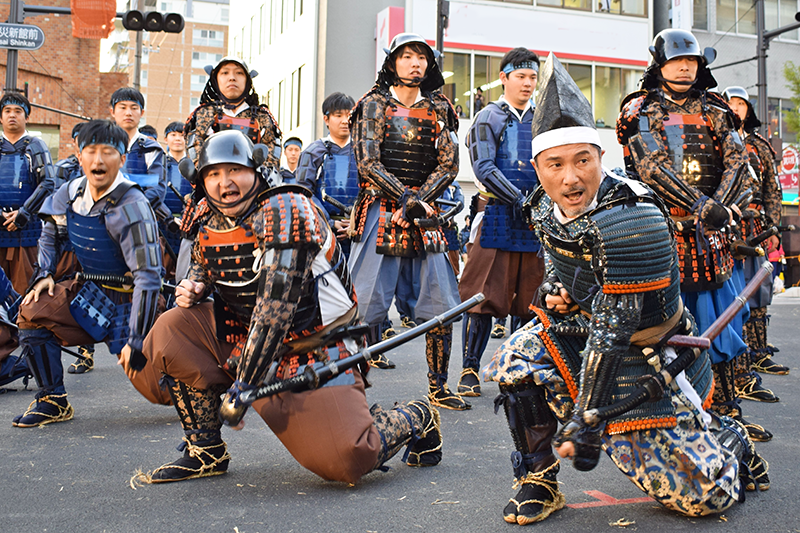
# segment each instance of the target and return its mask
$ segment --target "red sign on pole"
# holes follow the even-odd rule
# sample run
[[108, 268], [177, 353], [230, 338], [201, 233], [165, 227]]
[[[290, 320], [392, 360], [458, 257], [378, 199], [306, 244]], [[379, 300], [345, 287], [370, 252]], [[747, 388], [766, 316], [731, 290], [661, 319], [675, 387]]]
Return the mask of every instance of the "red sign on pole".
[[779, 176], [781, 185], [783, 192], [783, 201], [786, 203], [797, 203], [800, 178], [800, 173], [797, 149], [792, 146], [788, 146], [783, 150]]

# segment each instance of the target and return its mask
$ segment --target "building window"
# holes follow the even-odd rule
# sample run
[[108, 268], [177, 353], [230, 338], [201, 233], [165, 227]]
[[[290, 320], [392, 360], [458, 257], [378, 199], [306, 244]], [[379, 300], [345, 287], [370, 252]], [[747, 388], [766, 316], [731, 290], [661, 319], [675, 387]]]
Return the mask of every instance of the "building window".
[[602, 13], [608, 13], [620, 15], [639, 16], [647, 17], [648, 0], [495, 0], [509, 3], [533, 5], [545, 7], [554, 7], [568, 9], [572, 9]]
[[223, 31], [207, 30], [202, 30], [194, 29], [192, 43], [195, 46], [202, 46], [223, 47]]
[[300, 123], [301, 95], [302, 97], [302, 65], [296, 72], [296, 80], [294, 80], [295, 76], [293, 73], [293, 83], [297, 82], [296, 83], [295, 94], [296, 96], [294, 117], [295, 121], [294, 127], [299, 127]]
[[458, 113], [460, 118], [468, 118], [470, 115], [470, 55], [461, 53], [447, 53], [444, 58], [443, 69], [443, 75], [445, 82], [443, 89], [443, 93], [448, 97]]
[[190, 100], [190, 106], [192, 109], [196, 108], [199, 104], [199, 97], [191, 97]]
[[756, 17], [755, 4], [746, 0], [717, 0], [717, 32], [722, 33], [730, 32], [734, 33], [756, 35]]
[[192, 68], [203, 68], [210, 64], [215, 65], [222, 59], [223, 55], [203, 52], [192, 52]]
[[191, 83], [190, 87], [192, 91], [203, 91], [208, 80], [208, 76], [204, 74], [200, 75], [191, 75]]
[[619, 113], [621, 98], [637, 89], [641, 71], [605, 66], [595, 66], [595, 99], [594, 114], [597, 127], [614, 127]]
[[693, 7], [693, 29], [702, 30], [708, 30], [708, 0], [694, 0]]
[[[475, 53], [446, 51], [443, 65], [443, 75], [445, 82], [443, 93], [448, 97], [458, 113], [460, 118], [469, 119], [490, 102], [498, 100], [503, 93], [503, 87], [499, 77], [502, 55], [487, 55]], [[614, 66], [564, 62], [565, 67], [589, 102], [593, 104], [593, 111], [598, 127], [614, 128], [622, 99], [635, 90], [644, 70]]]

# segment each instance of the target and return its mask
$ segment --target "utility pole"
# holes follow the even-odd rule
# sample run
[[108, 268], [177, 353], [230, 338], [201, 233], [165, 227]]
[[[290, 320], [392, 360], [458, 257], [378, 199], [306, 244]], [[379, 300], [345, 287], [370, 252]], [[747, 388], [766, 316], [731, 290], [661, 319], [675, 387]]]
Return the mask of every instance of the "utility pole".
[[[17, 83], [18, 61], [19, 51], [15, 49], [7, 49], [7, 67], [5, 87], [5, 91], [17, 91]], [[24, 14], [22, 10], [22, 0], [11, 0], [10, 4], [9, 23], [18, 24], [24, 23]]]
[[440, 53], [437, 62], [441, 71], [443, 68], [443, 50], [444, 30], [448, 27], [449, 13], [449, 0], [437, 0], [436, 45], [436, 50]]
[[768, 135], [768, 103], [766, 59], [771, 40], [781, 34], [795, 29], [800, 28], [800, 12], [795, 13], [795, 20], [799, 21], [770, 31], [765, 31], [765, 0], [755, 0], [756, 4], [757, 46], [757, 67], [758, 115], [761, 119], [760, 134], [766, 138]]
[[[136, 90], [140, 91], [141, 72], [142, 56], [143, 40], [141, 31], [135, 32], [136, 38], [135, 46], [134, 69], [133, 85]], [[137, 5], [136, 9], [142, 13], [144, 10], [144, 0], [137, 0]]]

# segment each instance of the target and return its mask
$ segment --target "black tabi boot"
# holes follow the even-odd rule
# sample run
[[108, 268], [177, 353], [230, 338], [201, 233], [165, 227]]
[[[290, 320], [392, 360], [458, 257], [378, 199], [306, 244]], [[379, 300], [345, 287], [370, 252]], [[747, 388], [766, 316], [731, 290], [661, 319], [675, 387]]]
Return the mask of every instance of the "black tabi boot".
[[[368, 362], [370, 366], [380, 369], [393, 369], [397, 366], [383, 354], [374, 354]], [[384, 323], [378, 323], [376, 324], [370, 324], [367, 336], [367, 341], [368, 345], [373, 345], [381, 341], [383, 333]]]
[[492, 316], [487, 314], [467, 313], [462, 331], [463, 358], [462, 370], [457, 389], [459, 395], [470, 397], [477, 397], [481, 395], [481, 388], [479, 374], [480, 361], [488, 343], [492, 326]]
[[517, 385], [500, 385], [500, 393], [495, 400], [495, 412], [503, 405], [516, 450], [512, 453], [511, 458], [515, 479], [513, 488], [519, 490], [502, 511], [505, 522], [526, 525], [544, 520], [551, 514], [565, 506], [565, 498], [559, 489], [556, 477], [561, 465], [553, 453], [551, 441], [557, 430], [557, 422], [545, 400], [543, 389], [530, 382]]
[[74, 416], [74, 410], [67, 398], [63, 382], [63, 367], [61, 361], [61, 350], [54, 336], [45, 328], [35, 330], [20, 330], [20, 345], [22, 349], [22, 356], [40, 388], [40, 390], [26, 412], [13, 418], [12, 423], [14, 427], [28, 428], [72, 420]]
[[762, 442], [771, 440], [774, 435], [762, 426], [746, 421], [742, 416], [739, 404], [740, 400], [736, 397], [734, 369], [734, 362], [712, 364], [714, 376], [714, 386], [713, 401], [709, 411], [718, 416], [728, 416], [743, 424], [752, 440]]
[[790, 370], [787, 366], [781, 365], [773, 361], [772, 358], [777, 349], [768, 344], [767, 331], [769, 320], [766, 307], [751, 309], [750, 318], [745, 325], [745, 340], [752, 350], [752, 367], [754, 371], [767, 374], [782, 375], [788, 374]]
[[74, 362], [67, 368], [67, 372], [71, 374], [80, 374], [90, 372], [94, 367], [94, 357], [95, 349], [94, 345], [80, 345], [78, 351], [83, 357], [83, 359], [79, 359]]
[[185, 453], [180, 459], [162, 466], [147, 474], [137, 472], [131, 480], [132, 485], [138, 482], [151, 483], [162, 483], [180, 481], [223, 474], [227, 472], [230, 459], [226, 444], [221, 438], [221, 429], [222, 423], [219, 418], [220, 398], [226, 387], [218, 386], [205, 390], [195, 389], [180, 381], [165, 376], [165, 381], [185, 433], [184, 441], [177, 449]]
[[442, 438], [439, 413], [435, 408], [431, 406], [428, 399], [411, 401], [406, 404], [397, 404], [391, 411], [386, 411], [376, 404], [371, 407], [370, 411], [374, 420], [374, 424], [380, 435], [382, 444], [377, 463], [375, 468], [382, 469], [382, 465], [397, 453], [404, 445], [408, 445], [403, 461], [410, 466], [436, 466], [442, 459]]
[[447, 384], [449, 362], [451, 353], [452, 337], [452, 324], [444, 326], [439, 326], [426, 333], [426, 357], [429, 369], [428, 375], [429, 385], [429, 392], [428, 397], [431, 403], [435, 406], [453, 410], [468, 410], [472, 406], [458, 395], [451, 392]]

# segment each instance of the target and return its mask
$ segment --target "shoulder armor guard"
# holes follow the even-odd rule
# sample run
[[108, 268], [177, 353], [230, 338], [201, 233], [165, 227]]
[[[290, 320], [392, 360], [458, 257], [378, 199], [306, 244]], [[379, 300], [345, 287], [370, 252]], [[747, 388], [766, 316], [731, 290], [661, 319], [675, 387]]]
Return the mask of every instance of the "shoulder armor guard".
[[594, 226], [595, 248], [594, 259], [599, 259], [596, 272], [601, 281], [604, 293], [609, 294], [640, 293], [669, 288], [673, 281], [674, 249], [671, 243], [670, 229], [662, 211], [654, 202], [640, 197], [634, 201], [612, 202], [595, 210], [591, 217]]
[[454, 131], [458, 130], [459, 119], [451, 102], [442, 92], [437, 90], [431, 93], [430, 97], [436, 108], [440, 109], [444, 108], [445, 112], [445, 117], [438, 117], [444, 120], [446, 127]]
[[768, 150], [775, 159], [778, 156], [775, 150], [769, 141], [765, 138], [756, 130], [752, 130], [749, 134], [755, 142], [751, 144], [758, 144], [766, 146]]
[[304, 187], [292, 184], [273, 188], [266, 191], [259, 197], [263, 212], [263, 235], [268, 247], [280, 249], [298, 248], [303, 249], [318, 249], [324, 244], [327, 234], [322, 217], [318, 213], [317, 209], [310, 199], [312, 193]]
[[639, 115], [647, 97], [647, 91], [637, 91], [628, 95], [623, 101], [621, 105], [621, 111], [616, 126], [617, 141], [624, 147], [630, 138], [634, 135], [639, 132]]

